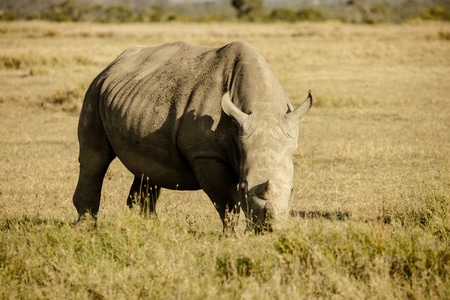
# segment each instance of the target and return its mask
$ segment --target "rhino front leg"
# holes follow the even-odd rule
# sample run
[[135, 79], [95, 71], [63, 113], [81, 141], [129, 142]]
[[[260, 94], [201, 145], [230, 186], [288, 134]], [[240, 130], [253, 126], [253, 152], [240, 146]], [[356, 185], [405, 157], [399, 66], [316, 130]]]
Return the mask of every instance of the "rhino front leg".
[[143, 175], [140, 177], [135, 176], [133, 183], [130, 189], [129, 195], [127, 199], [127, 204], [130, 209], [136, 204], [140, 205], [142, 214], [147, 217], [155, 214], [156, 210], [156, 202], [159, 197], [161, 188], [157, 186], [150, 183], [148, 178]]
[[202, 159], [196, 159], [192, 165], [197, 179], [201, 187], [210, 198], [219, 214], [223, 224], [223, 232], [234, 232], [236, 226], [238, 222], [238, 218], [240, 209], [239, 196], [236, 186], [238, 181], [237, 177], [231, 168], [226, 164], [220, 160], [211, 158], [206, 158]]

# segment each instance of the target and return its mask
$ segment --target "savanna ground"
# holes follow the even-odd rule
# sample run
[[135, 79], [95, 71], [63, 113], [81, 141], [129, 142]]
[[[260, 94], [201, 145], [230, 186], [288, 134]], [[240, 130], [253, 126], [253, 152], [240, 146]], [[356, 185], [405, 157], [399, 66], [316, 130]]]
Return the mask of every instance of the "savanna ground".
[[[36, 22], [0, 23], [0, 294], [2, 299], [125, 299], [148, 298], [177, 299], [267, 299], [324, 298], [351, 299], [373, 298], [450, 299], [450, 25], [446, 23], [413, 23], [401, 25], [360, 26], [337, 23], [261, 24], [131, 24], [127, 25], [63, 24]], [[132, 45], [153, 45], [179, 40], [210, 46], [219, 46], [237, 39], [249, 41], [264, 56], [294, 104], [299, 104], [311, 89], [315, 98], [314, 106], [300, 128], [298, 149], [295, 154], [295, 212], [328, 212], [332, 219], [291, 217], [285, 229], [260, 236], [244, 233], [243, 219], [235, 237], [222, 238], [219, 217], [203, 192], [164, 191], [157, 206], [158, 218], [148, 220], [126, 207], [126, 198], [132, 177], [117, 160], [112, 164], [105, 179], [97, 229], [71, 227], [77, 216], [71, 200], [78, 176], [76, 127], [83, 94], [93, 77], [125, 48]], [[347, 212], [352, 215], [343, 221], [333, 217], [335, 212]]]

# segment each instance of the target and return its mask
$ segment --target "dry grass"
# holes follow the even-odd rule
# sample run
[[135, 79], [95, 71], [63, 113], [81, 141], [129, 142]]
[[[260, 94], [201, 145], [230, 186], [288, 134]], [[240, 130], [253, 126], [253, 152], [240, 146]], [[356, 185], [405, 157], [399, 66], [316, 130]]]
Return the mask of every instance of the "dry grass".
[[[312, 24], [131, 24], [127, 25], [59, 24], [36, 22], [0, 23], [0, 223], [0, 298], [128, 298], [243, 298], [247, 299], [300, 298], [450, 298], [450, 83], [450, 44], [443, 33], [450, 32], [450, 26], [444, 23], [362, 26], [334, 23]], [[132, 178], [117, 160], [112, 165], [105, 180], [98, 229], [71, 228], [77, 214], [71, 202], [78, 174], [76, 129], [77, 117], [83, 94], [93, 77], [125, 48], [132, 45], [153, 45], [180, 39], [204, 45], [218, 46], [236, 39], [247, 40], [263, 54], [293, 102], [299, 105], [310, 88], [315, 96], [315, 105], [300, 128], [300, 144], [295, 156], [296, 200], [292, 209], [299, 211], [351, 212], [350, 221], [292, 218], [285, 229], [269, 235], [253, 237], [239, 232], [235, 238], [220, 239], [221, 221], [203, 192], [164, 192], [158, 204], [159, 220], [144, 220], [126, 208], [125, 199]]]

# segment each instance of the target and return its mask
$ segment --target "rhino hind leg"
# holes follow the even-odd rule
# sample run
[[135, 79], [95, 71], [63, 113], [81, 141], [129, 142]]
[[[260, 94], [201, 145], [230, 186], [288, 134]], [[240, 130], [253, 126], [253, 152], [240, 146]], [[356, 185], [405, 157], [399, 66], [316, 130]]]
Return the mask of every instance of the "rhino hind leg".
[[78, 127], [78, 138], [80, 147], [79, 158], [80, 167], [79, 168], [79, 178], [73, 198], [73, 203], [77, 210], [79, 216], [78, 221], [83, 220], [85, 215], [90, 215], [95, 218], [99, 210], [102, 186], [104, 177], [109, 165], [116, 155], [106, 135], [97, 108], [95, 110], [96, 98], [92, 96], [92, 92], [88, 92], [80, 116], [80, 121]]
[[104, 177], [109, 165], [115, 156], [114, 153], [108, 144], [96, 149], [96, 148], [90, 148], [88, 145], [80, 143], [80, 155], [79, 159], [80, 165], [79, 177], [76, 189], [73, 198], [73, 202], [77, 210], [80, 221], [84, 215], [89, 214], [95, 218], [99, 210], [101, 191]]
[[141, 212], [144, 216], [149, 217], [156, 214], [156, 203], [158, 198], [160, 194], [161, 188], [157, 186], [150, 183], [148, 178], [144, 179], [144, 175], [140, 178], [135, 176], [133, 183], [130, 189], [129, 195], [127, 199], [127, 204], [130, 209], [135, 205], [139, 205], [141, 208]]
[[213, 203], [223, 223], [223, 230], [225, 233], [234, 231], [237, 224], [240, 210], [240, 204], [238, 201], [238, 193], [236, 187], [238, 181], [235, 174], [230, 167], [218, 159], [208, 158], [196, 159], [192, 165], [194, 172], [201, 187], [209, 197]]

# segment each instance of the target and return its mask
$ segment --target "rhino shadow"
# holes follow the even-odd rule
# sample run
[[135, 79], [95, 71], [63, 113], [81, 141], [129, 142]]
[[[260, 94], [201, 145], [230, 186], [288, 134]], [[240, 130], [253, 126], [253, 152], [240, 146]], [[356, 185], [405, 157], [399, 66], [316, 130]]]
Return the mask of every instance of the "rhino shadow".
[[352, 216], [351, 212], [345, 211], [322, 211], [318, 210], [310, 211], [295, 210], [291, 210], [289, 214], [290, 214], [291, 217], [297, 217], [307, 219], [321, 219], [341, 221], [345, 221], [349, 220]]

